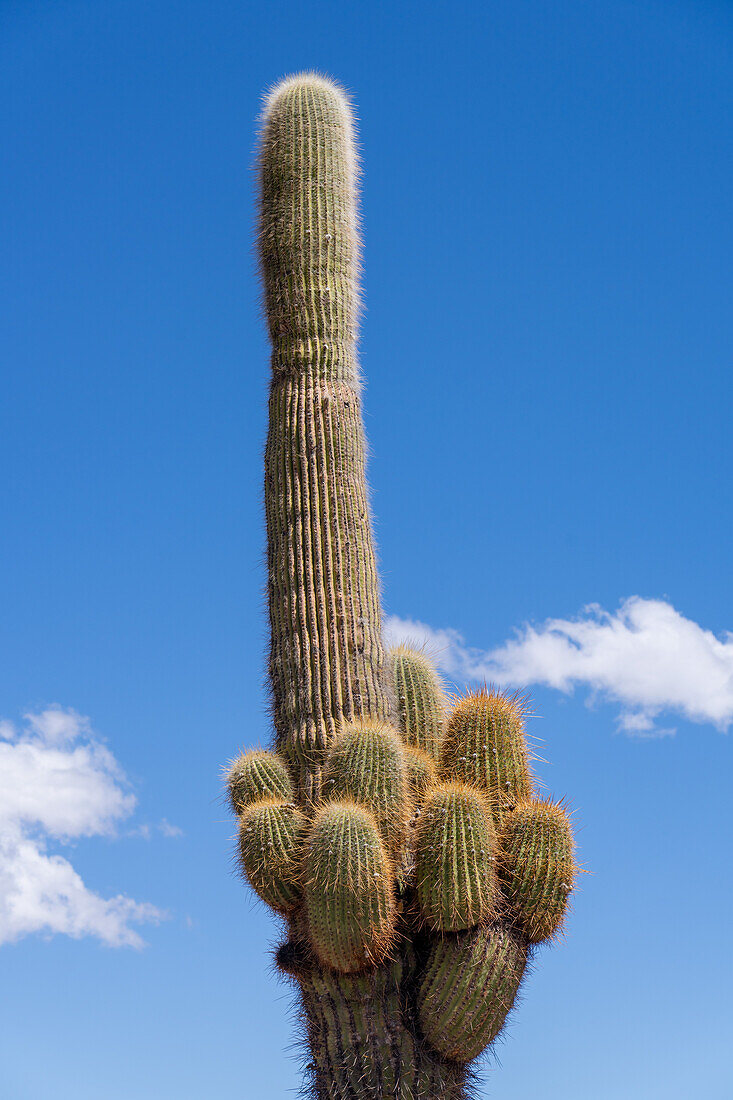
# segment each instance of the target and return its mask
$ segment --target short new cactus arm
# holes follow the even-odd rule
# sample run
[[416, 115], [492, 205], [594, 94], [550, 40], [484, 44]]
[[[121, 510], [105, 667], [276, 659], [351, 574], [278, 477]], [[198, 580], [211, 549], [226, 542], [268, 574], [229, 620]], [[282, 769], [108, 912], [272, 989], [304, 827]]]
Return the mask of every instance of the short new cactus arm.
[[233, 763], [226, 778], [230, 803], [239, 821], [239, 859], [244, 878], [287, 924], [287, 937], [276, 955], [279, 969], [296, 983], [302, 999], [313, 1100], [467, 1100], [468, 1065], [498, 1036], [514, 1003], [533, 945], [556, 934], [562, 923], [574, 877], [573, 843], [563, 806], [533, 798], [521, 699], [488, 690], [474, 691], [450, 706], [438, 674], [425, 654], [403, 647], [383, 655], [379, 597], [364, 470], [365, 451], [355, 350], [358, 260], [353, 123], [349, 103], [337, 85], [309, 73], [282, 82], [267, 99], [261, 141], [260, 253], [273, 354], [265, 485], [268, 544], [268, 596], [271, 632], [270, 669], [277, 752], [248, 752]]
[[539, 943], [556, 935], [562, 926], [576, 874], [573, 839], [566, 809], [559, 803], [547, 800], [526, 802], [518, 806], [506, 817], [501, 834], [501, 859], [500, 872], [506, 897], [515, 921], [531, 943]]
[[395, 697], [401, 732], [406, 743], [425, 752], [434, 758], [438, 756], [444, 732], [446, 700], [442, 685], [432, 664], [425, 654], [412, 650], [405, 646], [399, 646], [389, 654], [393, 672]]

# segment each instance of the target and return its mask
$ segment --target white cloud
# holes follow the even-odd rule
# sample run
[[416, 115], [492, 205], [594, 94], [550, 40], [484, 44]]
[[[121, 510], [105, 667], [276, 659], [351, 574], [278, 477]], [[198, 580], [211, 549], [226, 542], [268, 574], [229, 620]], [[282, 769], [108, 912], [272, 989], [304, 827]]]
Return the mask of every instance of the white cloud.
[[152, 840], [155, 831], [167, 838], [178, 838], [183, 836], [183, 830], [179, 827], [168, 822], [164, 817], [158, 824], [142, 823], [129, 830], [126, 835], [130, 837], [140, 838], [146, 840]]
[[0, 722], [0, 943], [11, 942], [31, 933], [61, 933], [77, 938], [91, 934], [110, 946], [142, 946], [143, 940], [131, 926], [143, 922], [157, 922], [165, 916], [158, 908], [120, 895], [105, 899], [88, 889], [69, 861], [61, 855], [48, 853], [49, 843], [66, 844], [83, 837], [113, 836], [118, 823], [131, 815], [137, 803], [114, 756], [94, 736], [87, 718], [54, 705], [40, 713], [26, 715], [21, 729], [7, 721]]
[[512, 686], [544, 685], [569, 694], [578, 685], [622, 705], [617, 724], [624, 732], [642, 737], [670, 735], [675, 730], [656, 726], [656, 718], [665, 711], [674, 712], [695, 723], [709, 723], [724, 731], [733, 720], [733, 633], [719, 637], [682, 615], [668, 602], [635, 596], [624, 601], [616, 612], [610, 613], [593, 604], [574, 619], [550, 619], [538, 626], [526, 625], [516, 631], [515, 636], [494, 649], [484, 650], [468, 646], [460, 634], [452, 629], [436, 630], [420, 622], [389, 617], [385, 628], [390, 644], [408, 640], [427, 646], [447, 675], [459, 680], [485, 680]]

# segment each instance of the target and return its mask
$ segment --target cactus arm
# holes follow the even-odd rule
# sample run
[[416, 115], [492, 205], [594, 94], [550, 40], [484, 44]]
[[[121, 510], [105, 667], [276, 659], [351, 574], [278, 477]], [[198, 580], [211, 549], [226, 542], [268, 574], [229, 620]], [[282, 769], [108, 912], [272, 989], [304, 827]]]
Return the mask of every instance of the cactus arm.
[[352, 802], [328, 802], [317, 811], [308, 841], [305, 868], [305, 907], [309, 937], [314, 952], [324, 966], [342, 973], [356, 972], [384, 960], [395, 939], [395, 916], [391, 861], [375, 819], [366, 808]]
[[416, 887], [419, 906], [426, 924], [437, 932], [464, 930], [471, 928], [494, 915], [497, 893], [495, 869], [496, 836], [488, 802], [479, 790], [460, 784], [439, 784], [428, 794], [417, 826], [416, 849]]
[[438, 757], [444, 733], [446, 705], [447, 701], [443, 685], [432, 663], [424, 653], [405, 646], [400, 646], [390, 651], [389, 655], [394, 683], [394, 692], [401, 733], [406, 744], [425, 752], [433, 758]]
[[446, 1058], [466, 1062], [475, 1058], [499, 1035], [512, 1008], [524, 974], [527, 958], [526, 943], [511, 931], [499, 925], [436, 940], [422, 976], [418, 996], [419, 1014], [424, 1034], [433, 1047]]
[[228, 768], [225, 778], [228, 799], [234, 815], [242, 813], [247, 807], [258, 801], [271, 799], [288, 802], [293, 800], [294, 792], [286, 762], [275, 753], [258, 750], [252, 750], [239, 756]]
[[577, 872], [574, 854], [574, 844], [568, 813], [561, 803], [545, 800], [521, 804], [507, 816], [500, 837], [500, 874], [503, 890], [514, 919], [530, 943], [540, 943], [557, 935], [563, 924]]
[[306, 831], [306, 818], [293, 804], [274, 801], [259, 801], [248, 807], [240, 817], [239, 840], [240, 866], [245, 877], [257, 894], [278, 913], [286, 915], [296, 908], [300, 900], [300, 874], [302, 850]]
[[514, 805], [531, 797], [532, 785], [524, 727], [525, 707], [523, 698], [492, 690], [480, 689], [458, 700], [449, 720], [441, 748], [441, 768], [445, 775], [479, 787], [488, 794], [497, 826]]
[[324, 795], [331, 799], [351, 799], [368, 807], [374, 816], [388, 851], [392, 856], [398, 850], [403, 839], [411, 806], [409, 796], [407, 769], [401, 742], [396, 732], [389, 725], [373, 723], [357, 723], [344, 728], [329, 754], [325, 774]]

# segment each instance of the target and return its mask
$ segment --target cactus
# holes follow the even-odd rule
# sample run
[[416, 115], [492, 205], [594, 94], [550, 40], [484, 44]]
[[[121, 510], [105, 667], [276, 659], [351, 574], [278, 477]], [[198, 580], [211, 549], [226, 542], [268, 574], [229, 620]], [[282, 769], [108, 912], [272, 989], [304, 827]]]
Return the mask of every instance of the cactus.
[[444, 740], [441, 746], [440, 761], [443, 774], [477, 786], [486, 791], [491, 801], [494, 813], [499, 821], [519, 802], [528, 799], [531, 793], [531, 779], [524, 733], [525, 703], [522, 697], [506, 695], [496, 691], [483, 689], [468, 694], [457, 702], [449, 719]]
[[421, 811], [415, 843], [417, 900], [427, 924], [438, 932], [466, 930], [484, 922], [494, 914], [496, 888], [494, 864], [496, 857], [496, 836], [489, 805], [481, 791], [458, 783], [437, 785], [429, 794]]
[[240, 818], [239, 839], [240, 864], [246, 879], [263, 900], [278, 912], [286, 914], [295, 908], [300, 898], [300, 867], [306, 820], [303, 814], [294, 805], [273, 801], [260, 801], [247, 808]]
[[328, 801], [316, 812], [308, 840], [305, 863], [304, 899], [309, 941], [318, 959], [325, 965], [343, 973], [352, 973], [384, 960], [395, 938], [396, 928], [392, 880], [393, 870], [377, 821], [366, 808], [355, 803]]
[[256, 750], [235, 760], [227, 776], [229, 800], [239, 820], [241, 868], [250, 885], [284, 919], [286, 931], [276, 962], [300, 994], [314, 1100], [466, 1100], [472, 1062], [499, 1034], [512, 1008], [533, 946], [558, 933], [575, 875], [572, 837], [563, 805], [534, 799], [524, 732], [524, 702], [485, 688], [456, 701], [452, 710], [437, 672], [425, 654], [403, 647], [385, 654], [367, 490], [356, 342], [359, 302], [358, 171], [351, 106], [339, 86], [313, 73], [283, 80], [266, 99], [261, 132], [259, 247], [272, 361], [265, 471], [271, 681], [275, 752]]
[[294, 794], [290, 776], [285, 762], [275, 754], [259, 750], [254, 750], [240, 756], [230, 767], [227, 777], [227, 790], [231, 807], [235, 815], [242, 813], [249, 805], [267, 798], [288, 802], [293, 800]]
[[443, 738], [445, 719], [446, 698], [437, 674], [430, 661], [424, 653], [414, 651], [404, 646], [398, 646], [391, 653], [398, 717], [403, 736], [407, 743], [425, 752], [432, 757], [437, 758]]

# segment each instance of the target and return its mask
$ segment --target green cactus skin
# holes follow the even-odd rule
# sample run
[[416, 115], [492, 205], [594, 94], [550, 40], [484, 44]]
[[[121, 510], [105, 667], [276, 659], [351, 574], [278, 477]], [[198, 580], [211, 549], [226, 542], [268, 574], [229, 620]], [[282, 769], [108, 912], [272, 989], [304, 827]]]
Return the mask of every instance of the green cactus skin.
[[418, 807], [422, 804], [428, 792], [438, 781], [437, 767], [433, 759], [425, 752], [411, 745], [404, 745], [403, 750], [408, 786], [413, 804]]
[[513, 1005], [524, 974], [527, 958], [527, 946], [507, 929], [498, 926], [443, 938], [435, 943], [428, 959], [418, 992], [418, 1009], [423, 1032], [427, 1040], [443, 1057], [464, 1063], [473, 1060], [498, 1036]]
[[495, 867], [496, 849], [496, 835], [488, 802], [479, 791], [460, 784], [440, 784], [429, 793], [419, 820], [416, 843], [416, 874], [418, 903], [426, 923], [437, 932], [466, 930], [493, 917], [497, 895]]
[[267, 320], [273, 347], [269, 431], [265, 456], [265, 494], [268, 541], [268, 585], [271, 634], [270, 669], [277, 745], [291, 763], [305, 805], [317, 800], [324, 756], [342, 720], [386, 717], [389, 705], [381, 674], [384, 662], [378, 585], [365, 480], [365, 452], [355, 345], [358, 299], [359, 247], [355, 195], [357, 165], [350, 109], [345, 96], [327, 80], [310, 76], [284, 81], [268, 98], [262, 130], [260, 160], [261, 192], [259, 240]]
[[246, 809], [240, 818], [239, 839], [240, 866], [248, 882], [263, 900], [280, 914], [292, 913], [300, 898], [300, 866], [307, 823], [305, 817], [293, 804], [272, 801], [255, 803]]
[[407, 744], [415, 746], [437, 759], [444, 732], [446, 704], [445, 692], [438, 674], [428, 658], [423, 653], [400, 645], [389, 653], [393, 669], [395, 697], [399, 716], [400, 730]]
[[484, 689], [469, 694], [458, 701], [449, 719], [441, 751], [441, 771], [443, 775], [480, 787], [489, 795], [495, 820], [499, 823], [516, 804], [529, 798], [531, 794], [531, 779], [524, 733], [525, 711], [522, 698]]
[[307, 845], [305, 899], [311, 945], [321, 963], [342, 973], [351, 973], [382, 961], [392, 947], [395, 933], [395, 911], [392, 883], [393, 869], [374, 817], [364, 807], [352, 802], [325, 803], [316, 813]]
[[292, 784], [285, 762], [275, 753], [259, 750], [253, 750], [238, 757], [229, 769], [226, 778], [226, 784], [229, 801], [235, 815], [241, 813], [249, 806], [258, 801], [269, 800], [291, 802], [295, 799]]
[[279, 969], [298, 989], [309, 1052], [312, 1100], [468, 1100], [471, 1062], [497, 1036], [517, 994], [531, 940], [559, 926], [561, 880], [568, 884], [567, 839], [550, 804], [528, 802], [531, 791], [521, 700], [484, 689], [458, 701], [451, 716], [440, 678], [425, 654], [400, 647], [384, 659], [381, 614], [365, 477], [365, 451], [355, 344], [359, 292], [355, 146], [350, 104], [337, 85], [311, 73], [283, 81], [267, 98], [261, 131], [259, 244], [272, 358], [265, 482], [271, 640], [269, 664], [277, 754], [247, 753], [229, 770], [228, 789], [233, 809], [240, 814], [240, 861], [250, 884], [287, 922], [287, 938], [276, 954]]
[[500, 839], [501, 860], [500, 875], [505, 895], [517, 923], [532, 944], [540, 943], [556, 935], [562, 926], [576, 875], [573, 838], [567, 812], [561, 804], [549, 800], [530, 802], [519, 806], [506, 817]]
[[350, 800], [364, 805], [369, 808], [376, 821], [389, 852], [394, 853], [401, 845], [411, 807], [403, 747], [397, 733], [388, 725], [373, 723], [364, 723], [346, 726], [328, 756], [323, 789], [324, 795], [333, 800]]

